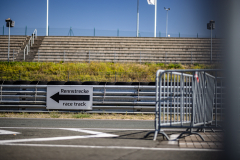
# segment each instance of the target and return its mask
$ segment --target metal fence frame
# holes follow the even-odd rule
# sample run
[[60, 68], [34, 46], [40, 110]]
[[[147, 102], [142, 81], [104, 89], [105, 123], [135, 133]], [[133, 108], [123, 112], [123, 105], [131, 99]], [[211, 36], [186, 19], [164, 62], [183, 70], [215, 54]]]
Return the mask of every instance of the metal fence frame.
[[[159, 69], [156, 74], [156, 94], [155, 127], [155, 131], [147, 133], [146, 137], [152, 133], [154, 133], [154, 137], [153, 140], [156, 140], [158, 134], [161, 134], [169, 140], [169, 138], [165, 132], [160, 129], [163, 128], [187, 128], [187, 130], [183, 132], [179, 135], [177, 139], [182, 137], [185, 133], [189, 135], [194, 134], [198, 135], [204, 142], [204, 138], [198, 133], [199, 129], [212, 128], [210, 129], [220, 127], [217, 123], [218, 108], [217, 99], [218, 99], [217, 94], [217, 82], [218, 76], [217, 72], [223, 72], [220, 70], [210, 70], [212, 69], [204, 70], [196, 70], [193, 69], [189, 70], [170, 70], [164, 71]], [[211, 72], [215, 73], [215, 77], [211, 75], [206, 72]], [[193, 128], [199, 128], [195, 133], [193, 130]], [[221, 110], [220, 114], [223, 115], [222, 110], [222, 103], [221, 105]], [[215, 108], [215, 119], [213, 116], [213, 112]], [[215, 120], [215, 126], [212, 125], [213, 120]], [[184, 74], [189, 71], [192, 74]], [[175, 115], [177, 115], [177, 120], [175, 119]], [[220, 93], [222, 98], [222, 90]], [[174, 77], [177, 76], [177, 79]]]

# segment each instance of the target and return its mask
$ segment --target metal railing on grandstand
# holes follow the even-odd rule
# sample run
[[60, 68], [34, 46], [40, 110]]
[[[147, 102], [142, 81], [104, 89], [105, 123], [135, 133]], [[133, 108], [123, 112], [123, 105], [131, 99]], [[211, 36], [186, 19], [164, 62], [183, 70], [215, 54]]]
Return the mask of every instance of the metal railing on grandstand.
[[[55, 52], [54, 54], [50, 54], [43, 50], [38, 50], [38, 51], [33, 60], [33, 61], [38, 62], [46, 62], [44, 61], [53, 62], [61, 62], [59, 61], [66, 62], [89, 62], [87, 63], [94, 62], [101, 62], [124, 63], [128, 62], [141, 63], [160, 63], [167, 64], [171, 63], [192, 64], [198, 63], [199, 64], [212, 64], [221, 63], [223, 58], [223, 57], [220, 51], [214, 52], [213, 56], [211, 58], [211, 54], [205, 53], [201, 53], [201, 57], [200, 55], [194, 51], [190, 51], [192, 50], [190, 48], [189, 51], [185, 51], [184, 53], [171, 52], [157, 53], [151, 53], [151, 54], [146, 52], [132, 53], [115, 53], [117, 52], [110, 53], [106, 53], [85, 51], [81, 51], [73, 52], [68, 50], [60, 52]], [[178, 56], [181, 55], [181, 54], [186, 57], [183, 58]]]
[[[136, 31], [127, 31], [119, 29], [113, 30], [104, 30], [96, 29], [94, 28], [90, 29], [68, 28], [53, 28], [49, 27], [49, 31], [48, 35], [51, 36], [72, 36], [70, 35], [79, 36], [102, 36], [121, 37], [136, 37]], [[193, 34], [182, 33], [178, 32], [179, 33], [169, 33], [167, 34], [171, 36], [169, 37], [177, 37], [181, 38], [183, 37], [202, 38], [210, 38], [210, 34], [206, 33], [207, 34], [201, 34], [197, 33]], [[36, 28], [30, 28], [26, 27], [22, 28], [15, 27], [11, 29], [11, 34], [14, 35], [31, 35], [33, 30]], [[150, 32], [140, 31], [140, 37], [154, 37], [154, 33]], [[37, 28], [39, 36], [45, 36], [46, 34], [46, 28]], [[7, 35], [8, 33], [7, 29], [3, 26], [4, 27], [0, 27], [1, 34], [3, 35]], [[157, 33], [157, 37], [165, 37], [166, 33], [158, 31], [160, 32]], [[218, 35], [218, 38], [215, 30], [213, 30], [213, 37], [218, 39], [220, 35]], [[68, 34], [71, 33], [73, 34]]]
[[34, 44], [34, 39], [37, 38], [37, 29], [35, 29], [28, 41], [25, 47], [24, 46], [23, 54], [24, 58], [23, 59], [25, 62], [25, 56], [28, 55], [28, 54], [30, 51], [31, 46]]
[[[189, 135], [194, 134], [199, 135], [204, 141], [204, 139], [198, 132], [194, 132], [193, 129], [196, 128], [204, 130], [206, 127], [211, 129], [220, 127], [219, 123], [224, 119], [224, 110], [222, 98], [224, 93], [222, 90], [223, 86], [222, 71], [220, 70], [168, 70], [166, 71], [160, 70], [156, 74], [156, 99], [155, 122], [155, 131], [153, 132], [149, 132], [146, 136], [152, 133], [154, 133], [154, 140], [156, 140], [158, 134], [162, 134], [164, 136], [169, 140], [169, 138], [165, 132], [160, 129], [164, 127], [167, 128], [187, 128], [186, 131], [181, 133], [178, 138], [182, 137], [185, 133]], [[219, 92], [219, 82], [221, 87]], [[220, 99], [221, 103], [218, 103]]]

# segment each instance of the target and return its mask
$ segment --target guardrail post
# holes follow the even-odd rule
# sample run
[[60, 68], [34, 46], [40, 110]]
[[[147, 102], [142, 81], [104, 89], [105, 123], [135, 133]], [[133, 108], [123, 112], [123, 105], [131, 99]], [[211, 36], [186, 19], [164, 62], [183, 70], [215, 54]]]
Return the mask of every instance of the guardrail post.
[[38, 63], [39, 61], [39, 55], [40, 57], [39, 53], [39, 49], [38, 52]]
[[4, 24], [3, 26], [3, 36], [4, 34]]

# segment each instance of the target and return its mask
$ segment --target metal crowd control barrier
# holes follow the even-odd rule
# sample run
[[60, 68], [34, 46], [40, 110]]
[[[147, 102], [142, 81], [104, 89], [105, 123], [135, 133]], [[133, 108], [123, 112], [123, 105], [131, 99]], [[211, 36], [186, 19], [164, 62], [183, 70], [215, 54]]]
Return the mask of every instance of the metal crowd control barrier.
[[[219, 113], [220, 113], [222, 117], [222, 105], [221, 108], [221, 112], [217, 112], [219, 110], [217, 101], [219, 97], [218, 95], [217, 88], [218, 77], [221, 70], [168, 70], [166, 71], [158, 70], [156, 74], [156, 89], [155, 132], [150, 132], [144, 137], [146, 137], [152, 133], [154, 133], [154, 137], [153, 140], [156, 140], [158, 133], [169, 139], [168, 135], [160, 129], [165, 128], [187, 128], [187, 130], [183, 132], [179, 135], [177, 139], [182, 137], [185, 133], [189, 135], [194, 134], [198, 135], [204, 142], [204, 138], [196, 131], [195, 133], [193, 130], [195, 128], [201, 129], [218, 127], [217, 118]], [[213, 113], [215, 110], [215, 117], [213, 117]], [[215, 118], [215, 125], [212, 123]]]

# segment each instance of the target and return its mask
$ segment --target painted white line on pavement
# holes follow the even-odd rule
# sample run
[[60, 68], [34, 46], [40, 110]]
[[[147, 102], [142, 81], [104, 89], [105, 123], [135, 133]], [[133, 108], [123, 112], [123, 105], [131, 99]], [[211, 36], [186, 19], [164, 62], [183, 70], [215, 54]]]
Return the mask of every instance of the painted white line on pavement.
[[128, 130], [130, 131], [134, 131], [136, 130], [145, 131], [143, 130], [148, 131], [152, 131], [156, 129], [129, 129], [113, 128], [57, 128], [41, 127], [0, 127], [0, 128], [7, 129], [82, 129], [86, 130], [84, 129], [89, 130], [120, 130], [120, 131], [124, 130], [128, 131]]
[[101, 132], [89, 131], [90, 130], [76, 129], [60, 128], [58, 129], [60, 129], [76, 131], [81, 132], [92, 134], [94, 135], [75, 136], [71, 136], [59, 137], [40, 138], [23, 139], [4, 140], [0, 140], [0, 144], [9, 143], [24, 142], [41, 141], [48, 141], [65, 140], [79, 139], [84, 138], [99, 138], [114, 137], [118, 137], [119, 135], [110, 134]]
[[[138, 131], [136, 130], [143, 131], [153, 131], [156, 129], [132, 129], [122, 128], [124, 129], [120, 128], [72, 128], [75, 129], [82, 129], [86, 130], [84, 129], [91, 130], [118, 130], [123, 131], [121, 130], [130, 131]], [[7, 129], [15, 128], [16, 129], [61, 129], [63, 128], [58, 128], [42, 127], [0, 127], [0, 128]], [[161, 131], [185, 131], [186, 129], [173, 128], [171, 129], [167, 128], [169, 129], [161, 129]]]
[[222, 151], [224, 150], [216, 149], [206, 149], [188, 148], [162, 148], [140, 147], [122, 146], [97, 146], [79, 145], [62, 145], [44, 144], [23, 144], [7, 143], [3, 143], [5, 144], [0, 144], [1, 145], [16, 146], [20, 146], [37, 147], [63, 147], [70, 148], [68, 147], [75, 148], [83, 148], [100, 149], [124, 149], [141, 150], [147, 150], [164, 151], [194, 151], [217, 152]]
[[178, 144], [177, 137], [180, 135], [178, 134], [174, 134], [170, 135], [169, 139], [168, 144], [174, 144], [172, 145]]
[[4, 130], [0, 130], [0, 135], [4, 135], [11, 134], [9, 135], [16, 134], [22, 134], [20, 132], [16, 132]]

